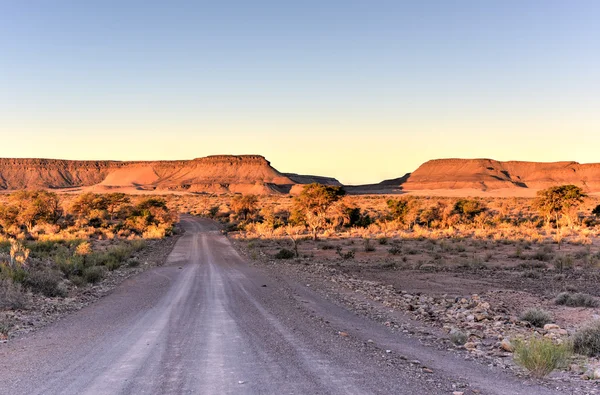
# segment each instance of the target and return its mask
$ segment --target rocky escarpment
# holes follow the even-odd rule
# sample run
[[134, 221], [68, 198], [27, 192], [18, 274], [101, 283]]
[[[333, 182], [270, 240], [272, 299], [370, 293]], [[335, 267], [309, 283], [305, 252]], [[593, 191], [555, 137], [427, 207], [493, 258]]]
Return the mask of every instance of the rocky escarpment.
[[[113, 190], [136, 191], [154, 191], [228, 193], [249, 193], [264, 194], [289, 192], [293, 186], [303, 182], [302, 175], [293, 179], [277, 171], [264, 157], [256, 155], [220, 155], [190, 160], [172, 161], [78, 161], [43, 159], [0, 159], [0, 189], [13, 190], [31, 188], [69, 189], [76, 188], [96, 191]], [[304, 181], [313, 181], [311, 176]]]
[[510, 161], [504, 162], [488, 159], [442, 159], [427, 161], [403, 181], [396, 186], [406, 191], [419, 190], [449, 190], [472, 189], [487, 191], [502, 189], [524, 189], [537, 190], [564, 184], [574, 184], [582, 187], [589, 192], [595, 192], [600, 191], [600, 164], [580, 164], [576, 162], [536, 162]]

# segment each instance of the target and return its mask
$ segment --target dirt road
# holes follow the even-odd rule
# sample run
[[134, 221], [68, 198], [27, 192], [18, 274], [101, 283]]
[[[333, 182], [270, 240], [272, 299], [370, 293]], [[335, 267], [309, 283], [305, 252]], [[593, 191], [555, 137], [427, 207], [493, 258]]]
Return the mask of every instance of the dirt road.
[[421, 345], [415, 340], [389, 331], [384, 327], [332, 304], [302, 284], [274, 280], [259, 269], [247, 266], [211, 221], [185, 216], [181, 221], [186, 233], [177, 243], [165, 266], [152, 269], [128, 280], [100, 301], [38, 332], [0, 346], [0, 394], [372, 394], [451, 394], [457, 390], [469, 394], [474, 389], [483, 394], [552, 394], [549, 389], [526, 384], [510, 376]]

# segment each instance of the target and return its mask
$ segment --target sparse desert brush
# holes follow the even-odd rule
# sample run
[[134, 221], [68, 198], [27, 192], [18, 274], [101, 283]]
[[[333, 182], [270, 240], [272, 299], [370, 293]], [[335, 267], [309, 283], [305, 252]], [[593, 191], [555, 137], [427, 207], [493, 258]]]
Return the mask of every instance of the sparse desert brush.
[[14, 327], [15, 326], [15, 322], [14, 318], [6, 314], [2, 313], [0, 313], [0, 339], [7, 339], [11, 331]]
[[516, 363], [528, 370], [533, 377], [540, 378], [544, 377], [556, 369], [563, 367], [568, 363], [571, 352], [571, 347], [569, 343], [559, 344], [555, 344], [551, 339], [532, 337], [527, 341], [515, 339], [513, 342], [514, 348], [514, 359]]
[[556, 269], [560, 272], [567, 269], [571, 269], [573, 266], [574, 261], [572, 256], [570, 255], [560, 255], [555, 258], [554, 263]]
[[285, 248], [281, 248], [275, 256], [276, 259], [291, 259], [295, 257], [296, 255], [294, 251]]
[[590, 237], [584, 236], [578, 236], [580, 237], [573, 238], [569, 240], [569, 244], [578, 245], [590, 245], [592, 244], [592, 240]]
[[83, 270], [81, 277], [85, 283], [89, 283], [93, 284], [99, 282], [104, 276], [105, 269], [103, 267], [97, 266], [91, 266], [93, 267], [88, 267]]
[[0, 310], [10, 309], [13, 310], [25, 309], [29, 304], [29, 296], [24, 292], [23, 288], [20, 283], [16, 283], [9, 279], [4, 278], [0, 278]]
[[563, 305], [571, 307], [589, 307], [591, 308], [600, 306], [600, 301], [596, 298], [588, 294], [580, 293], [562, 292], [556, 297], [555, 302], [558, 305]]
[[572, 339], [573, 349], [576, 353], [592, 357], [600, 356], [600, 321], [594, 321], [581, 328], [573, 335]]
[[165, 237], [167, 232], [167, 230], [164, 226], [150, 225], [144, 232], [142, 236], [145, 239], [161, 239]]
[[28, 275], [25, 281], [25, 285], [33, 292], [42, 294], [48, 297], [65, 297], [67, 293], [66, 289], [62, 285], [62, 277], [59, 271], [49, 269], [31, 271]]
[[535, 327], [539, 327], [540, 328], [549, 323], [552, 322], [552, 317], [550, 313], [542, 309], [538, 308], [530, 308], [522, 313], [519, 318], [520, 320], [528, 322]]
[[371, 239], [369, 238], [365, 238], [363, 242], [364, 244], [364, 252], [372, 252], [376, 250], [375, 246], [371, 243]]

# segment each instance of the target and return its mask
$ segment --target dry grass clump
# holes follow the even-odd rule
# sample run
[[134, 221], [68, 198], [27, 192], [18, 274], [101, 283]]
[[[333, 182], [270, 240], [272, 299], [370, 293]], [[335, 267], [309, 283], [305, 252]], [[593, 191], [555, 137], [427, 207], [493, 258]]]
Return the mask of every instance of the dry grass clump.
[[519, 316], [520, 320], [528, 322], [535, 327], [540, 327], [540, 328], [549, 323], [552, 322], [552, 317], [550, 313], [542, 309], [538, 308], [530, 308], [522, 313], [520, 317]]
[[29, 303], [29, 299], [28, 295], [24, 292], [23, 288], [20, 283], [16, 283], [9, 279], [0, 279], [0, 310], [9, 309], [16, 310], [23, 309], [27, 307]]
[[561, 292], [555, 300], [555, 304], [567, 306], [572, 307], [588, 307], [592, 308], [600, 306], [600, 301], [596, 298], [588, 294], [581, 293]]
[[589, 324], [578, 330], [572, 337], [573, 349], [576, 353], [592, 357], [600, 356], [600, 321], [596, 321]]
[[566, 366], [571, 354], [571, 348], [569, 344], [556, 344], [550, 339], [533, 337], [527, 341], [514, 340], [514, 359], [516, 363], [528, 370], [531, 375], [538, 378], [544, 377], [556, 369]]

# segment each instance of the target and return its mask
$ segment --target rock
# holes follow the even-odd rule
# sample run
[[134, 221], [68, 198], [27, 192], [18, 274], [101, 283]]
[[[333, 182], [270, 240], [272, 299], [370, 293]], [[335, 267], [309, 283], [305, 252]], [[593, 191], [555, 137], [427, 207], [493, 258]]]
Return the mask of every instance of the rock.
[[428, 368], [423, 368], [423, 372], [428, 373], [433, 373], [433, 370], [432, 370]]
[[346, 332], [339, 332], [339, 335], [343, 337], [349, 337], [349, 334]]
[[553, 324], [546, 324], [543, 329], [547, 331], [550, 330], [555, 330], [560, 329], [559, 325]]
[[477, 348], [477, 344], [473, 342], [468, 342], [464, 344], [464, 347], [468, 350], [476, 349]]
[[512, 352], [514, 351], [514, 347], [508, 339], [503, 339], [500, 343], [500, 348], [508, 352]]
[[454, 395], [464, 395], [464, 392], [459, 391], [455, 391], [451, 394]]
[[579, 374], [581, 373], [581, 369], [579, 365], [577, 364], [572, 364], [569, 366], [569, 370], [575, 374]]
[[482, 321], [488, 318], [488, 317], [487, 313], [479, 313], [474, 315], [475, 321], [480, 322], [478, 321]]

